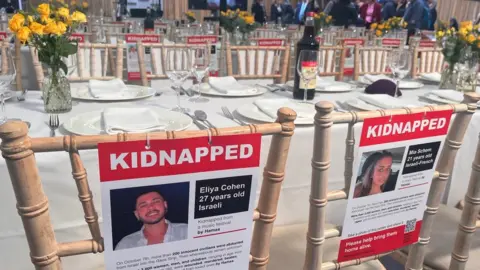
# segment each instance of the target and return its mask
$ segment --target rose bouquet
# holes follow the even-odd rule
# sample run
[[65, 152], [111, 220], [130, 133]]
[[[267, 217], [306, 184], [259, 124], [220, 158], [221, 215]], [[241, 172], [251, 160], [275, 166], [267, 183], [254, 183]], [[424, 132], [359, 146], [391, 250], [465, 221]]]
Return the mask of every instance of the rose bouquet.
[[189, 11], [185, 12], [185, 15], [187, 19], [190, 22], [188, 23], [192, 23], [196, 21], [195, 14], [193, 11]]
[[323, 32], [324, 29], [329, 27], [332, 23], [332, 16], [330, 16], [324, 13], [325, 12], [321, 12], [314, 15], [315, 28], [317, 33], [319, 32]]
[[[242, 43], [246, 43], [248, 39], [248, 34], [256, 30], [261, 25], [256, 22], [252, 14], [246, 11], [241, 11], [237, 9], [236, 11], [228, 10], [225, 12], [221, 12], [220, 20], [220, 24], [223, 28], [223, 29], [229, 33], [234, 37], [237, 30], [242, 36]], [[236, 44], [236, 41], [232, 42]]]
[[69, 107], [53, 106], [54, 99], [53, 96], [63, 95], [69, 97], [70, 93], [68, 81], [65, 76], [68, 72], [68, 67], [65, 61], [71, 55], [76, 54], [78, 45], [76, 40], [71, 39], [72, 30], [79, 24], [86, 22], [86, 15], [79, 11], [70, 12], [69, 7], [60, 0], [54, 2], [39, 4], [32, 12], [28, 13], [21, 11], [13, 16], [8, 23], [9, 28], [15, 36], [21, 43], [35, 48], [38, 54], [39, 61], [49, 68], [49, 75], [43, 85], [45, 108], [47, 112], [52, 112], [69, 111], [71, 108], [71, 99]]

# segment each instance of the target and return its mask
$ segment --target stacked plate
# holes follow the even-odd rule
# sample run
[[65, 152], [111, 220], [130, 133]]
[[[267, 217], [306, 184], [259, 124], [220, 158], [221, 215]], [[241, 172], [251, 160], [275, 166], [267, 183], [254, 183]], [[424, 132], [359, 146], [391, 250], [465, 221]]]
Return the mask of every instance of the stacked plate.
[[436, 72], [432, 73], [424, 73], [419, 75], [419, 79], [429, 83], [440, 83], [441, 79], [441, 74]]
[[122, 80], [118, 79], [114, 79], [109, 81], [90, 80], [88, 86], [72, 87], [71, 92], [72, 98], [74, 99], [86, 101], [125, 101], [141, 99], [147, 98], [155, 95], [155, 91], [152, 88], [134, 85], [125, 85]]
[[409, 107], [408, 108], [420, 107], [424, 106], [424, 104], [417, 102], [412, 101], [404, 100], [400, 98], [395, 98], [389, 95], [383, 94], [377, 94], [373, 95], [369, 94], [362, 94], [356, 99], [351, 99], [346, 101], [345, 103], [350, 106], [354, 108], [359, 110], [366, 111], [382, 109], [393, 109]]
[[[233, 77], [229, 76], [225, 77], [209, 77], [209, 84], [201, 84], [200, 89], [202, 95], [216, 96], [227, 97], [241, 97], [256, 96], [264, 94], [267, 90], [263, 88], [257, 88], [252, 86], [241, 84]], [[195, 87], [191, 90], [198, 92], [198, 88]]]
[[[316, 82], [316, 89], [315, 87], [316, 92], [333, 93], [349, 92], [355, 90], [356, 86], [347, 83], [336, 81], [335, 81], [333, 77], [331, 78], [327, 78], [317, 77]], [[288, 81], [285, 85], [293, 89], [294, 87], [294, 81]]]
[[[386, 80], [392, 80], [393, 82], [393, 79], [385, 75], [366, 75], [359, 78], [358, 82], [363, 84], [365, 85], [369, 85], [379, 80], [385, 79]], [[400, 81], [399, 86], [399, 88], [403, 90], [416, 89], [423, 88], [424, 84], [418, 82], [412, 81]]]
[[108, 108], [103, 110], [88, 112], [76, 115], [63, 123], [63, 127], [71, 133], [78, 135], [93, 135], [106, 134], [129, 133], [143, 133], [159, 131], [180, 131], [188, 128], [192, 123], [192, 119], [184, 114], [154, 107], [140, 108], [135, 107], [127, 108], [123, 107], [121, 108]]
[[[423, 98], [436, 103], [443, 104], [457, 104], [462, 102], [464, 98], [463, 93], [458, 91], [452, 90], [434, 90], [422, 96]], [[480, 103], [477, 103], [477, 107], [479, 107], [480, 109]]]

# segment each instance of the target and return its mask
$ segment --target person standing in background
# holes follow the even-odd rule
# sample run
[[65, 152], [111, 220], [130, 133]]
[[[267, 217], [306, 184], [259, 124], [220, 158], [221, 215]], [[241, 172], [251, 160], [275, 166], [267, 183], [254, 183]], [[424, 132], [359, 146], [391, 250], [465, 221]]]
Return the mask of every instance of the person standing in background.
[[330, 12], [330, 16], [332, 16], [333, 25], [336, 26], [342, 26], [346, 28], [351, 25], [356, 25], [358, 18], [358, 14], [356, 10], [353, 6], [351, 2], [351, 0], [338, 0], [333, 6]]
[[286, 24], [293, 24], [294, 22], [295, 12], [289, 0], [284, 0], [284, 12], [283, 23]]
[[407, 0], [398, 0], [396, 8], [396, 12], [395, 16], [403, 18], [405, 13], [407, 4]]
[[266, 14], [264, 6], [263, 0], [256, 0], [256, 2], [252, 5], [251, 12], [253, 14], [254, 18], [257, 23], [264, 24], [266, 21]]
[[296, 7], [295, 16], [295, 23], [298, 24], [302, 24], [304, 20], [308, 5], [307, 0], [299, 0]]
[[369, 29], [371, 24], [374, 23], [378, 23], [382, 20], [381, 11], [382, 8], [380, 4], [376, 3], [376, 1], [374, 0], [367, 0], [365, 4], [360, 8], [360, 16], [363, 20], [367, 29]]
[[435, 25], [437, 18], [437, 9], [436, 11], [437, 1], [435, 0], [429, 0], [429, 9], [430, 17], [428, 30], [435, 30]]
[[285, 8], [283, 2], [283, 0], [276, 0], [272, 3], [271, 8], [270, 21], [277, 23], [278, 23], [280, 19], [280, 22], [284, 21], [283, 20], [284, 15], [285, 11]]
[[382, 10], [382, 14], [383, 20], [387, 20], [391, 18], [396, 16], [396, 12], [397, 2], [399, 0], [387, 0], [384, 5]]
[[411, 0], [407, 7], [403, 20], [408, 23], [407, 24], [408, 33], [407, 40], [407, 44], [409, 44], [409, 40], [410, 36], [416, 35], [414, 34], [421, 29], [424, 8], [422, 3], [421, 0]]

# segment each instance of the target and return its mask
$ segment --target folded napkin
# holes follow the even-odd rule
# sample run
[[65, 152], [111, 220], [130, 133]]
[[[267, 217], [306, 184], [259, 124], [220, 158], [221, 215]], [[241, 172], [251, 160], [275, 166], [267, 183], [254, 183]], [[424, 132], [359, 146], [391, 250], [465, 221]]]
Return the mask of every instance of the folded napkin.
[[128, 92], [128, 88], [121, 79], [113, 79], [108, 81], [94, 80], [90, 80], [88, 86], [90, 94], [95, 98], [114, 98], [123, 97], [124, 95], [133, 94]]
[[427, 80], [431, 81], [440, 82], [441, 80], [441, 74], [437, 72], [432, 72], [434, 73], [426, 73], [420, 74], [420, 77]]
[[430, 93], [444, 99], [455, 102], [460, 103], [463, 101], [464, 97], [463, 98], [463, 93], [458, 91], [452, 90], [434, 90], [430, 92]]
[[359, 96], [359, 99], [375, 106], [384, 109], [390, 109], [407, 107], [411, 107], [422, 106], [420, 105], [412, 104], [408, 104], [402, 103], [402, 100], [398, 99], [386, 94], [377, 94], [375, 95], [363, 94]]
[[315, 109], [313, 104], [297, 102], [289, 99], [265, 99], [259, 100], [254, 101], [254, 105], [262, 112], [270, 117], [270, 118], [275, 119], [277, 118], [277, 110], [283, 107], [287, 107], [293, 110], [297, 113], [297, 118], [308, 118], [313, 120], [316, 113]]
[[142, 133], [156, 131], [163, 131], [167, 127], [168, 123], [161, 121], [154, 112], [147, 108], [107, 108], [102, 113], [102, 119], [105, 131], [107, 134], [128, 133]]
[[240, 84], [235, 78], [231, 76], [226, 76], [228, 77], [210, 77], [209, 79], [209, 83], [212, 88], [216, 91], [224, 94], [235, 93], [253, 93], [258, 92], [256, 88], [251, 86]]
[[395, 93], [398, 96], [402, 96], [402, 91], [401, 93], [400, 88], [396, 93], [396, 85], [393, 81], [381, 79], [373, 83], [366, 87], [365, 92], [365, 93], [370, 94], [386, 94], [395, 97]]

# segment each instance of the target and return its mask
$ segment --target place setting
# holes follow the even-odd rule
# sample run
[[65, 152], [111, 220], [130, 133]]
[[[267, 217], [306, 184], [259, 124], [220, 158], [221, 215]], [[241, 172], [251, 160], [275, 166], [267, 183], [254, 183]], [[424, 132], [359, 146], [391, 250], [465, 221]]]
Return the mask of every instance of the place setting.
[[143, 86], [126, 84], [120, 79], [116, 78], [111, 80], [89, 80], [88, 85], [72, 85], [71, 90], [72, 99], [82, 101], [109, 102], [131, 101], [149, 98], [156, 95], [156, 91], [150, 87], [145, 87]]

